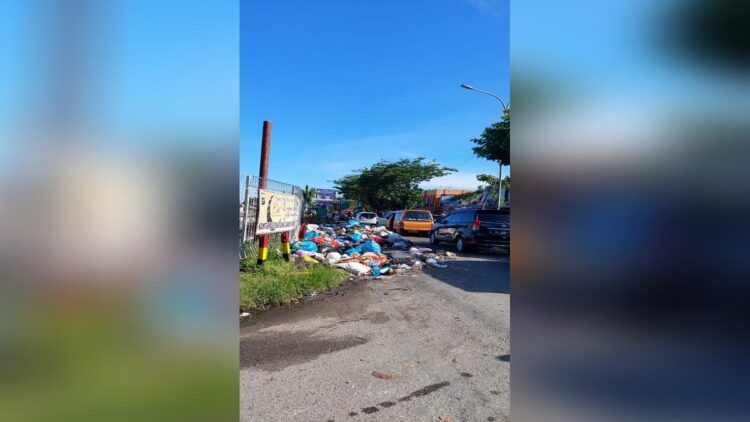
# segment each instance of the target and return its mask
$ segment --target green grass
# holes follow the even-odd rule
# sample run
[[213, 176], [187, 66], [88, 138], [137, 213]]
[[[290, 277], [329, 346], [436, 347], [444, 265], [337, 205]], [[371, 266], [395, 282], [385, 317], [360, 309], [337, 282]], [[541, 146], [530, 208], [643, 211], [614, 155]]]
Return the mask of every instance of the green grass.
[[246, 272], [240, 272], [240, 307], [242, 311], [256, 311], [263, 310], [289, 303], [295, 299], [314, 292], [324, 291], [342, 284], [348, 274], [342, 270], [321, 265], [310, 265], [298, 267], [291, 263], [278, 259], [269, 259], [263, 266], [251, 268]]

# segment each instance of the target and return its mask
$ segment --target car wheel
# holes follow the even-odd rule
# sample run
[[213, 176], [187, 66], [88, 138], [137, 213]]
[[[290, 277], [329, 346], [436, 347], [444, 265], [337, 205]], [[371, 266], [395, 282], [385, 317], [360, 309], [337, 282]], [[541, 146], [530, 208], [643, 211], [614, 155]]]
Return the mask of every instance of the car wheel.
[[434, 232], [430, 232], [429, 235], [429, 239], [431, 244], [436, 245], [440, 243], [440, 242], [436, 237], [436, 236]]
[[465, 241], [463, 237], [458, 237], [456, 241], [456, 250], [459, 252], [463, 252], [466, 250], [466, 246]]

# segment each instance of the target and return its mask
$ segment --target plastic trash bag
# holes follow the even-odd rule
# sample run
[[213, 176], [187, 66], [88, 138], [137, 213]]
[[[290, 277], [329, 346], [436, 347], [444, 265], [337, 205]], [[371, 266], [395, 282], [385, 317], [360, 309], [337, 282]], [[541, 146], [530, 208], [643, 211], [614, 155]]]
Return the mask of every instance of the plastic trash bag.
[[315, 252], [302, 250], [297, 250], [294, 254], [300, 257], [309, 256], [315, 256]]
[[361, 246], [361, 250], [363, 253], [366, 252], [373, 252], [379, 254], [381, 253], [381, 249], [380, 245], [376, 242], [372, 240], [368, 240], [359, 245]]
[[363, 237], [362, 234], [358, 233], [354, 233], [349, 236], [349, 237], [353, 242], [357, 242], [361, 241]]
[[408, 243], [404, 240], [400, 240], [402, 241], [394, 242], [392, 245], [393, 248], [399, 249], [403, 249], [405, 250], [409, 248], [409, 247]]
[[307, 231], [305, 235], [304, 236], [304, 240], [308, 240], [314, 238], [319, 237], [319, 234], [315, 231]]
[[393, 232], [388, 234], [387, 239], [388, 242], [391, 243], [402, 241], [405, 241], [402, 236], [397, 233]]
[[381, 237], [376, 235], [372, 235], [371, 237], [370, 235], [370, 239], [378, 243], [379, 244], [383, 244], [387, 242], [387, 240]]
[[319, 246], [319, 250], [318, 252], [324, 255], [334, 250], [331, 246], [327, 244], [324, 244]]
[[433, 267], [440, 268], [447, 268], [449, 267], [445, 264], [440, 263], [437, 259], [433, 258], [428, 258], [425, 262], [429, 265]]
[[327, 261], [334, 263], [337, 262], [342, 259], [342, 255], [340, 253], [336, 252], [328, 252], [325, 257]]
[[317, 245], [313, 242], [309, 240], [305, 240], [307, 241], [299, 242], [298, 245], [300, 250], [307, 251], [316, 252], [319, 250], [318, 249]]
[[370, 267], [360, 263], [356, 262], [346, 262], [348, 263], [335, 264], [334, 267], [341, 268], [353, 274], [360, 275], [366, 275], [371, 271]]
[[320, 231], [331, 237], [335, 237], [336, 235], [335, 231], [332, 228], [326, 227], [319, 230]]
[[302, 259], [305, 262], [313, 264], [319, 264], [319, 262], [314, 258], [310, 256], [303, 256]]
[[350, 255], [357, 253], [355, 254], [361, 254], [362, 252], [362, 248], [361, 246], [357, 246], [349, 249], [345, 251], [345, 254]]

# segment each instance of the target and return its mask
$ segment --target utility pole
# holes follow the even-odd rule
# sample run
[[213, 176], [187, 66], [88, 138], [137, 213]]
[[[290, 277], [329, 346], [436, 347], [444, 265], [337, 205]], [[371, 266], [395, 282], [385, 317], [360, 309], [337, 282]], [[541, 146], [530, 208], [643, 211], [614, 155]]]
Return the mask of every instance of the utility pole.
[[[474, 91], [482, 93], [493, 97], [498, 100], [501, 104], [503, 113], [508, 110], [508, 108], [503, 100], [497, 95], [474, 87], [466, 84], [462, 84], [459, 86], [465, 89]], [[499, 164], [499, 176], [498, 199], [498, 209], [500, 209], [503, 201], [502, 194], [502, 161]], [[501, 114], [501, 122], [504, 116], [505, 115]]]
[[[259, 172], [259, 189], [267, 189], [268, 165], [270, 154], [271, 130], [272, 125], [270, 121], [263, 121], [263, 127]], [[258, 235], [258, 249], [257, 264], [262, 265], [268, 256], [269, 239], [268, 235]], [[260, 203], [257, 209], [260, 210]]]

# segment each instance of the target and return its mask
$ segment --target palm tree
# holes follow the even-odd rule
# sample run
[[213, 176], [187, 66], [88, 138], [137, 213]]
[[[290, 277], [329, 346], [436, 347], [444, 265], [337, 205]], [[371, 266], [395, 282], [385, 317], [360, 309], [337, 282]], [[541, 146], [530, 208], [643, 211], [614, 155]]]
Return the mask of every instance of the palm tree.
[[314, 202], [315, 197], [317, 192], [315, 188], [309, 187], [306, 185], [303, 191], [303, 197], [305, 201], [307, 208], [309, 209], [313, 208]]

